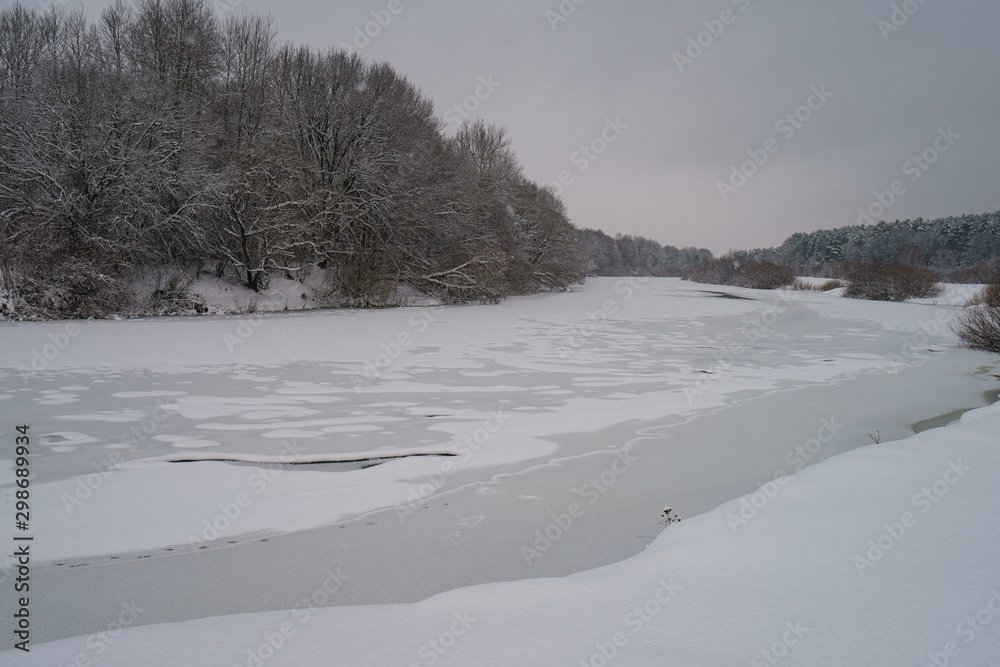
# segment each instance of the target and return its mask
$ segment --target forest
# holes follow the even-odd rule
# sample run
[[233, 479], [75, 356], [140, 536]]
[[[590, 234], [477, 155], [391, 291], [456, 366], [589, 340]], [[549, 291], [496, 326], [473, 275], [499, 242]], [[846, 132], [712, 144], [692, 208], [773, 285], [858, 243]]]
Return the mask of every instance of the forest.
[[279, 42], [272, 18], [248, 13], [217, 16], [208, 0], [116, 0], [92, 23], [81, 9], [38, 11], [19, 5], [0, 11], [0, 310], [26, 317], [100, 317], [150, 305], [134, 303], [138, 276], [160, 275], [148, 298], [169, 293], [179, 282], [171, 271], [207, 272], [236, 279], [257, 292], [277, 272], [293, 277], [322, 270], [335, 305], [377, 306], [389, 302], [401, 283], [447, 302], [497, 301], [509, 295], [561, 289], [584, 278], [583, 261], [565, 207], [555, 194], [525, 177], [504, 127], [468, 122], [449, 135], [421, 90], [387, 64], [368, 61], [356, 54]]
[[939, 272], [953, 271], [990, 263], [1000, 257], [1000, 211], [984, 214], [955, 216], [932, 220], [918, 219], [889, 222], [883, 221], [873, 225], [855, 225], [829, 230], [793, 234], [778, 248], [752, 250], [744, 254], [751, 259], [762, 259], [808, 269], [839, 262], [897, 264], [926, 267]]
[[664, 246], [653, 240], [640, 236], [619, 234], [613, 238], [600, 230], [582, 229], [575, 234], [584, 257], [586, 274], [590, 276], [635, 276], [680, 277], [689, 270], [713, 260], [713, 254], [707, 249], [688, 247], [681, 249], [668, 245]]

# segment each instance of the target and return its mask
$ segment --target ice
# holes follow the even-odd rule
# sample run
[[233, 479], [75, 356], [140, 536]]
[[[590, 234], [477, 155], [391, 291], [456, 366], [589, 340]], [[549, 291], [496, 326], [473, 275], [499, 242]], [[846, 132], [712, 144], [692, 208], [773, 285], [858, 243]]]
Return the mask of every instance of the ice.
[[[827, 293], [780, 293], [724, 288], [743, 299], [721, 299], [673, 278], [628, 283], [595, 279], [573, 292], [513, 299], [498, 306], [270, 314], [232, 351], [224, 344], [242, 318], [188, 318], [82, 323], [80, 335], [43, 371], [21, 367], [58, 323], [0, 326], [0, 385], [6, 390], [4, 408], [32, 425], [39, 440], [32, 497], [39, 535], [35, 553], [39, 604], [62, 611], [38, 618], [38, 641], [96, 632], [119, 602], [110, 591], [130, 589], [147, 608], [141, 624], [290, 608], [327, 568], [340, 563], [353, 578], [330, 603], [411, 602], [470, 584], [563, 575], [626, 560], [646, 550], [694, 578], [686, 585], [712, 603], [682, 608], [711, 627], [724, 594], [710, 582], [708, 564], [730, 573], [740, 549], [753, 549], [741, 577], [782, 556], [762, 541], [729, 545], [728, 526], [704, 528], [718, 505], [758, 488], [779, 470], [789, 471], [788, 454], [815, 436], [820, 419], [837, 418], [846, 425], [810, 464], [870, 443], [866, 433], [878, 430], [890, 441], [906, 436], [913, 422], [981, 404], [992, 379], [976, 367], [996, 367], [994, 356], [954, 349], [956, 338], [946, 325], [960, 310], [945, 303], [872, 304]], [[589, 621], [545, 600], [564, 589], [575, 602], [611, 612], [633, 592], [642, 599], [638, 580], [590, 575], [495, 586], [493, 595], [566, 617], [564, 648], [583, 637], [580, 655], [539, 653], [538, 663], [587, 660], [601, 638]], [[351, 665], [371, 650], [374, 664], [418, 661], [416, 650], [394, 655], [380, 629], [405, 621], [407, 642], [431, 627], [406, 614], [440, 620], [432, 600], [420, 607], [322, 611], [323, 627], [362, 628], [361, 618], [377, 619], [376, 627], [355, 642], [315, 639], [267, 664], [309, 664], [321, 645]], [[527, 563], [520, 552], [624, 452], [641, 459], [545, 556]], [[501, 631], [520, 631], [520, 621], [463, 589], [442, 598], [474, 601], [499, 628], [446, 657], [457, 664], [489, 664]], [[830, 508], [801, 503], [822, 527], [840, 501], [850, 511], [886, 507], [884, 498], [865, 495], [856, 484], [829, 479]], [[803, 546], [779, 518], [799, 526], [791, 483], [755, 522], [791, 549]], [[651, 634], [650, 645], [677, 645], [676, 663], [728, 664], [705, 647], [687, 645], [668, 627]], [[291, 560], [296, 567], [242, 589], [239, 573]], [[251, 640], [242, 627], [224, 618], [205, 622], [204, 633], [233, 631], [227, 648]], [[664, 503], [686, 518], [653, 543]], [[736, 595], [733, 610], [754, 608], [752, 594], [772, 595], [755, 587]], [[742, 649], [751, 633], [722, 623], [719, 630]], [[200, 625], [190, 626], [204, 655], [190, 664], [210, 664]], [[126, 634], [137, 637], [170, 636], [173, 630], [153, 627]], [[393, 347], [401, 331], [411, 334], [413, 346]], [[72, 392], [72, 407], [46, 401]], [[246, 620], [247, 628], [275, 620], [264, 616]], [[0, 478], [10, 496], [7, 459]], [[768, 628], [754, 626], [755, 639], [766, 640]], [[66, 440], [43, 443], [41, 434], [60, 435]], [[251, 501], [228, 515], [241, 494]], [[245, 663], [239, 651], [219, 660]], [[592, 621], [612, 628], [620, 617]], [[631, 663], [649, 661], [640, 648]], [[681, 625], [692, 638], [700, 628]]]

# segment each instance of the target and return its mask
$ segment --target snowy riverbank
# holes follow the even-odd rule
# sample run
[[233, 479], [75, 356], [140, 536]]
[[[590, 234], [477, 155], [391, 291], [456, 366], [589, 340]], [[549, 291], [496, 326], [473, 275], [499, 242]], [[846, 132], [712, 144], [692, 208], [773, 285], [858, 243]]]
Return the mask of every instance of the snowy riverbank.
[[[700, 516], [672, 525], [642, 554], [621, 563], [567, 577], [487, 585], [451, 591], [417, 604], [293, 610], [133, 628], [120, 635], [101, 660], [106, 665], [424, 665], [735, 665], [892, 665], [987, 664], [1000, 653], [1000, 582], [997, 480], [1000, 476], [1000, 404], [970, 412], [961, 421], [890, 444], [873, 445], [843, 454]], [[73, 638], [37, 647], [31, 658], [11, 652], [2, 654], [5, 664], [71, 664], [77, 655], [89, 655], [86, 638]], [[332, 596], [349, 574], [332, 570], [328, 579], [316, 582], [315, 599]]]

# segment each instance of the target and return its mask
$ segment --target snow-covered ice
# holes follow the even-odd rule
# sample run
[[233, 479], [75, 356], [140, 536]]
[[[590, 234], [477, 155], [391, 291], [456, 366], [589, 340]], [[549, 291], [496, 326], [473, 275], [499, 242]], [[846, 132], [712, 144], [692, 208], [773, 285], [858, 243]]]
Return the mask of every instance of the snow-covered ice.
[[[563, 650], [557, 660], [586, 661], [601, 633], [573, 654], [575, 640], [609, 624], [617, 606], [643, 591], [641, 578], [608, 573], [660, 572], [656, 553], [683, 589], [669, 604], [693, 616], [681, 635], [704, 638], [704, 651], [651, 630], [648, 646], [689, 646], [688, 664], [727, 664], [726, 642], [708, 637], [741, 613], [764, 650], [773, 602], [781, 598], [807, 609], [805, 599], [769, 594], [754, 603], [750, 588], [722, 610], [713, 578], [731, 583], [779, 555], [764, 549], [770, 539], [814, 555], [829, 547], [825, 525], [840, 502], [846, 518], [829, 533], [863, 537], [849, 509], [862, 486], [828, 472], [821, 485], [851, 489], [828, 507], [805, 503], [816, 470], [844, 470], [833, 462], [798, 473], [745, 530], [715, 525], [722, 508], [690, 519], [781, 474], [869, 443], [869, 430], [891, 441], [907, 435], [912, 422], [983, 403], [983, 393], [994, 388], [995, 356], [958, 350], [949, 328], [962, 295], [925, 303], [883, 304], [844, 299], [832, 293], [766, 292], [690, 284], [668, 278], [637, 282], [603, 278], [569, 293], [518, 298], [495, 307], [426, 307], [369, 312], [341, 311], [79, 323], [10, 324], [0, 328], [0, 406], [13, 419], [31, 424], [35, 442], [33, 503], [40, 599], [54, 604], [62, 591], [104, 590], [85, 613], [38, 611], [40, 640], [94, 632], [107, 625], [126, 593], [146, 581], [139, 624], [287, 607], [322, 583], [325, 570], [342, 566], [349, 579], [325, 604], [414, 600], [464, 584], [566, 573], [634, 556], [661, 531], [654, 508], [669, 504], [686, 517], [633, 560], [575, 577], [465, 589], [414, 606], [317, 611], [295, 636], [331, 634], [329, 627], [361, 628], [375, 618], [389, 630], [403, 622], [408, 639], [430, 633], [441, 599], [475, 600], [485, 621], [468, 630], [468, 655], [456, 648], [440, 658], [459, 664], [552, 664], [498, 648], [504, 633], [546, 627], [538, 615], [505, 614], [521, 605], [562, 614], [547, 643], [541, 634], [524, 644]], [[387, 638], [369, 627], [356, 642], [289, 640], [268, 664], [308, 664], [324, 649], [352, 664]], [[232, 629], [231, 656], [189, 664], [244, 664], [256, 629], [292, 611], [270, 616], [222, 618], [184, 627], [204, 637]], [[553, 548], [532, 559], [522, 552], [576, 501], [588, 503], [591, 493], [600, 499]], [[298, 566], [236, 595], [207, 593], [230, 575], [260, 577], [261, 564], [292, 558]], [[151, 608], [146, 601], [169, 597], [193, 568], [205, 574], [201, 597]], [[154, 626], [125, 633], [139, 650], [151, 650], [178, 628]], [[400, 640], [400, 654], [374, 653], [371, 664], [422, 664], [424, 658]], [[831, 419], [838, 424], [816, 455], [792, 455]], [[638, 636], [622, 648], [621, 664], [665, 664], [649, 658]], [[854, 467], [904, 445], [882, 445], [853, 452]], [[606, 492], [588, 484], [608, 470], [628, 481]], [[547, 596], [565, 590], [568, 603], [594, 595], [575, 615]], [[873, 497], [858, 513], [892, 507], [884, 496]], [[813, 528], [793, 541], [786, 537], [805, 517]], [[0, 484], [13, 483], [12, 467], [3, 460]], [[899, 458], [900, 485], [915, 470]], [[732, 562], [736, 550], [748, 549], [745, 567]], [[133, 664], [137, 654], [122, 653], [119, 664]], [[71, 639], [38, 650], [75, 645]]]

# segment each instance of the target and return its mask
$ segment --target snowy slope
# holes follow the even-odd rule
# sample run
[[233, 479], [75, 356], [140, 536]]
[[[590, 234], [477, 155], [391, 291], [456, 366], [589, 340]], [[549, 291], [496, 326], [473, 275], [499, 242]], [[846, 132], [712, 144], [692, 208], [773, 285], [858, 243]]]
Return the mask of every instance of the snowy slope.
[[[644, 553], [624, 562], [572, 576], [477, 586], [442, 594], [418, 604], [310, 609], [309, 601], [294, 610], [131, 628], [122, 633], [73, 638], [35, 647], [30, 656], [14, 652], [0, 654], [4, 665], [68, 665], [78, 656], [93, 657], [99, 646], [102, 665], [605, 665], [945, 665], [995, 665], [1000, 654], [1000, 499], [1000, 404], [967, 413], [961, 421], [891, 444], [874, 445], [843, 454], [701, 516], [670, 526]], [[332, 560], [329, 578], [317, 582], [312, 600], [329, 599], [351, 573], [339, 571]]]

